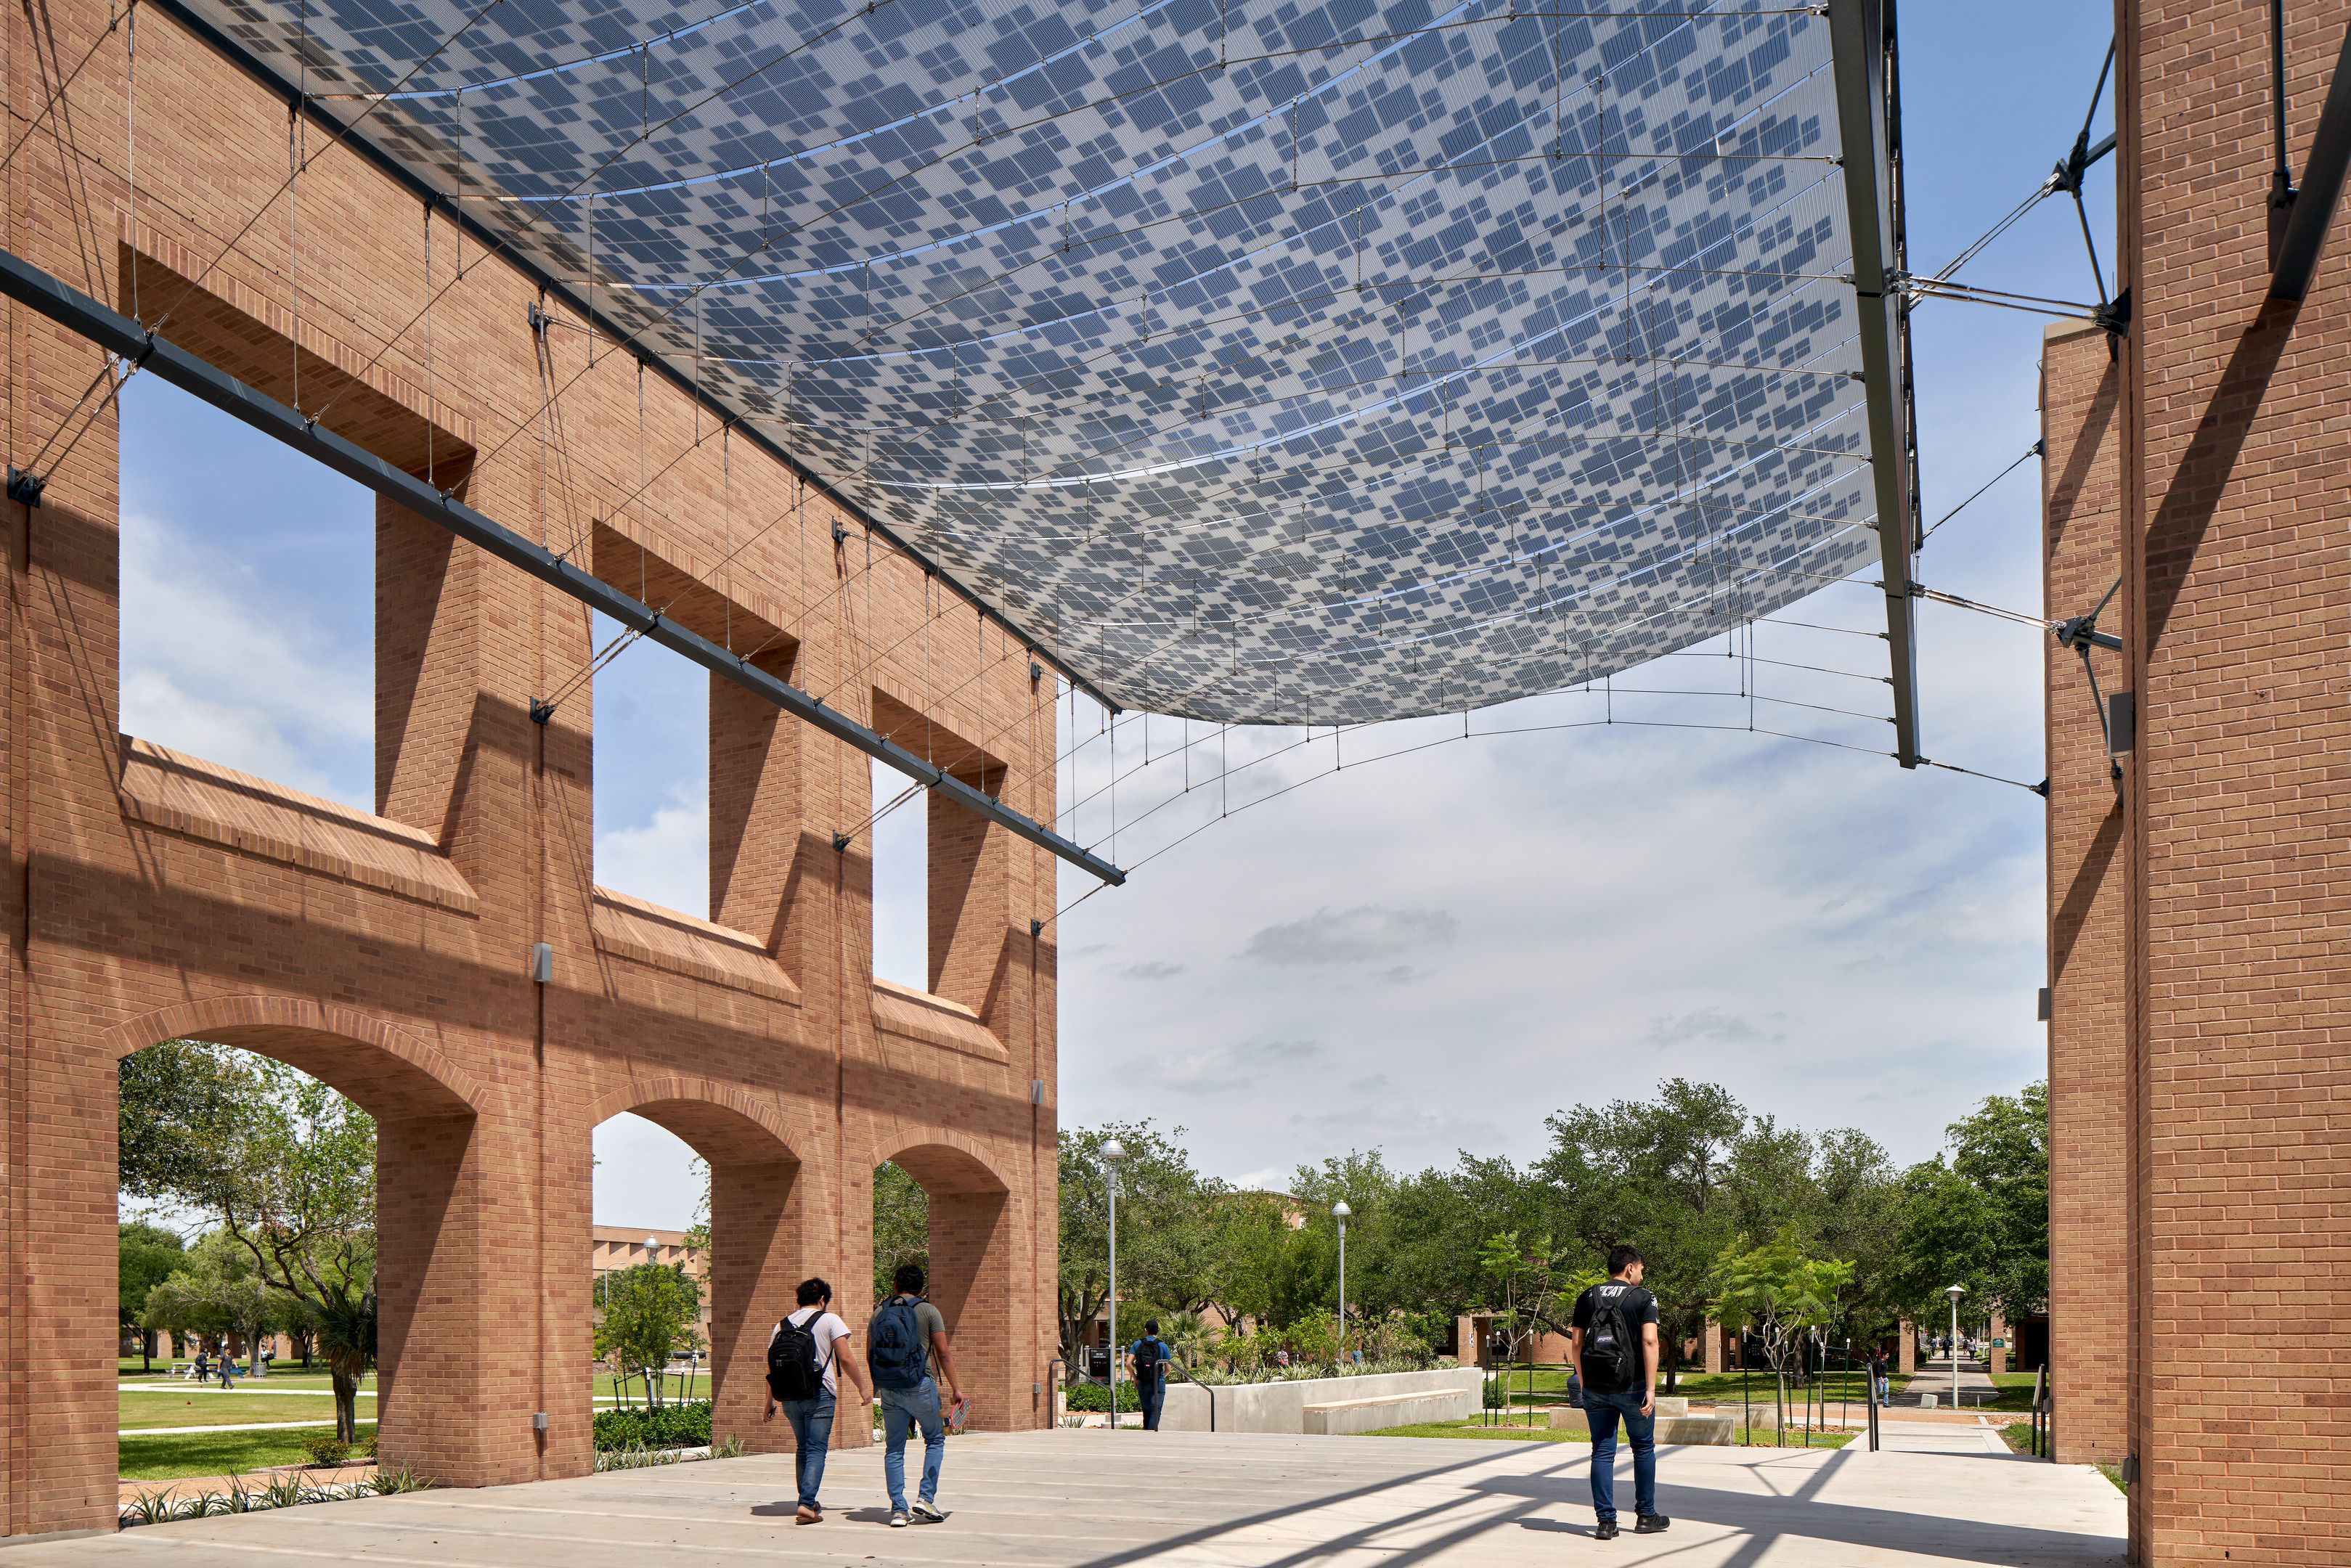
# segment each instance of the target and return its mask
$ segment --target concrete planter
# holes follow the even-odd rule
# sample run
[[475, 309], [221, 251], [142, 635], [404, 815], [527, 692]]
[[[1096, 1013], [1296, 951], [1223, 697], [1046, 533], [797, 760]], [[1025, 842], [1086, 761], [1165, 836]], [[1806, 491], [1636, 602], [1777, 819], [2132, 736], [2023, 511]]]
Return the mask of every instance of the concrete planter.
[[1464, 1419], [1477, 1412], [1485, 1375], [1475, 1367], [1209, 1387], [1189, 1383], [1173, 1383], [1167, 1389], [1160, 1424], [1163, 1430], [1301, 1434], [1364, 1432], [1408, 1423]]

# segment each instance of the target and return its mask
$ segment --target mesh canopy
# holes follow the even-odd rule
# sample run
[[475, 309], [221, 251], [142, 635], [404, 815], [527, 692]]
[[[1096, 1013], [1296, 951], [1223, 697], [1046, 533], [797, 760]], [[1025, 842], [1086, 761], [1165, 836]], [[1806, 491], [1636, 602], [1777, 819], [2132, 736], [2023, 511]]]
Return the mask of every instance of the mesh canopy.
[[319, 95], [384, 94], [362, 131], [541, 270], [571, 282], [645, 351], [695, 366], [699, 383], [1127, 706], [1218, 721], [1346, 724], [1484, 705], [1614, 673], [1761, 615], [1874, 558], [1872, 493], [1826, 20], [1806, 10], [1688, 6], [1607, 13], [1573, 1], [1301, 0], [771, 0], [623, 12], [525, 0], [490, 5], [330, 0], [264, 6], [204, 0], [196, 7], [243, 46]]

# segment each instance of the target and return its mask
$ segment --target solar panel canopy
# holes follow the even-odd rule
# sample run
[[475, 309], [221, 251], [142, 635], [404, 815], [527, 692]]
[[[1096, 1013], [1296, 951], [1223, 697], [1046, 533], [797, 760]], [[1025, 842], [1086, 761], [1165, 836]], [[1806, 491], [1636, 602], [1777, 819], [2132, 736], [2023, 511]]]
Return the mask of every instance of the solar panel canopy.
[[1827, 19], [1809, 10], [1735, 5], [1609, 10], [1573, 0], [766, 0], [654, 7], [420, 0], [197, 0], [196, 12], [306, 91], [383, 101], [333, 106], [525, 261], [592, 296], [593, 308], [886, 525], [1122, 706], [1224, 722], [1353, 723], [1482, 706], [1610, 674], [1767, 613], [1876, 557], [1868, 438]]

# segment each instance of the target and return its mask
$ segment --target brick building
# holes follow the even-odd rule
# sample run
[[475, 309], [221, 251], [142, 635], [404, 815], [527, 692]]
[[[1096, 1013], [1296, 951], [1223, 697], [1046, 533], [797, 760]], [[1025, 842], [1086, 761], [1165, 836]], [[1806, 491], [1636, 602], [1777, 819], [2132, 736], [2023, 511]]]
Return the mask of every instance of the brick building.
[[[590, 843], [595, 749], [589, 686], [537, 713], [592, 656], [582, 605], [397, 506], [377, 513], [375, 810], [358, 811], [119, 734], [117, 430], [93, 342], [12, 301], [7, 315], [9, 461], [45, 474], [37, 506], [8, 501], [5, 649], [7, 1041], [0, 1088], [9, 1264], [0, 1322], [0, 1531], [17, 1536], [111, 1527], [115, 1511], [115, 1061], [161, 1040], [189, 1036], [263, 1051], [329, 1082], [378, 1119], [382, 1453], [461, 1487], [582, 1473], [590, 1468], [590, 1130], [631, 1111], [677, 1134], [713, 1166], [711, 1326], [719, 1427], [757, 1448], [789, 1445], [789, 1428], [759, 1422], [761, 1337], [802, 1276], [867, 1277], [874, 1166], [893, 1160], [928, 1188], [934, 1280], [982, 1427], [1044, 1425], [1055, 1205], [1053, 862], [1042, 849], [932, 794], [928, 991], [872, 978], [868, 757], [714, 676], [709, 711], [710, 907], [672, 911], [596, 886]], [[162, 10], [138, 8], [135, 101], [120, 10], [74, 0], [6, 19], [8, 251], [471, 506], [900, 743], [1020, 813], [1054, 821], [1052, 673], [1039, 654], [695, 400], [690, 380], [651, 371], [441, 217], [354, 142], [306, 120], [289, 180], [287, 99]]]
[[[2050, 1331], [2059, 1458], [2116, 1462], [2129, 1479], [2130, 1554], [2137, 1563], [2340, 1563], [2351, 1458], [2351, 1385], [2342, 1368], [2351, 1296], [2344, 1105], [2351, 1051], [2342, 931], [2351, 887], [2351, 776], [2345, 770], [2351, 565], [2346, 548], [2345, 442], [2351, 426], [2351, 248], [2338, 205], [2304, 298], [2273, 298], [2273, 194], [2277, 158], [2270, 6], [2167, 3], [2118, 6], [2120, 265], [2130, 304], [2127, 335], [2068, 326], [2050, 331], [2043, 357], [2047, 612], [2053, 621], [2086, 614], [2120, 580], [2096, 628], [2121, 643], [2087, 653], [2102, 690], [2128, 699], [2106, 732], [2076, 651], [2052, 647], [2048, 672], [2053, 1295]], [[2297, 179], [2324, 180], [2312, 151], [2331, 90], [2351, 130], [2351, 82], [2342, 73], [2351, 3], [2283, 6], [2283, 151]]]

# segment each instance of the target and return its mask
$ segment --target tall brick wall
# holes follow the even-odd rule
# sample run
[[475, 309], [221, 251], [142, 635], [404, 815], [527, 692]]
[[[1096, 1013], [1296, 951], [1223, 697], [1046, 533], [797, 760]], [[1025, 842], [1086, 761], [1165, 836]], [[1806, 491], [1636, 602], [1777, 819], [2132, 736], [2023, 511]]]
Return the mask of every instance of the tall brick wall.
[[[2102, 431], [2093, 348], [2075, 340], [2049, 346], [2050, 429], [2076, 454], [2117, 444], [2123, 592], [2106, 623], [2126, 638], [2116, 685], [2137, 696], [2135, 747], [2125, 764], [2118, 846], [2092, 898], [2069, 907], [2059, 883], [2095, 857], [2099, 802], [2082, 775], [2085, 721], [2052, 670], [2052, 946], [2065, 952], [2053, 1047], [2053, 1103], [2081, 1103], [2083, 1116], [2059, 1119], [2052, 1187], [2060, 1446], [2083, 1440], [2077, 1325], [2117, 1316], [2101, 1261], [2115, 1250], [2114, 1219], [2086, 1210], [2101, 1176], [2121, 1203], [2130, 1556], [2140, 1564], [2340, 1562], [2351, 1461], [2351, 1384], [2339, 1370], [2351, 1309], [2351, 1165], [2344, 1157], [2343, 1106], [2351, 1040], [2340, 932], [2351, 881], [2345, 653], [2351, 623], [2343, 386], [2351, 342], [2351, 207], [2338, 211], [2309, 297], [2298, 306], [2269, 299], [2270, 7], [2125, 1], [2117, 9], [2121, 265], [2135, 318], [2119, 358], [2116, 435]], [[2284, 8], [2289, 156], [2301, 169], [2351, 17], [2346, 0]], [[2052, 612], [2070, 612], [2083, 575], [2069, 525], [2051, 550]], [[2121, 878], [2120, 980], [2100, 991], [2116, 868]], [[2103, 1108], [2123, 1147], [2085, 1133], [2091, 1107]], [[2086, 482], [2064, 505], [2076, 514], [2094, 498]]]
[[[2120, 859], [2124, 803], [2106, 750], [2100, 712], [2079, 653], [2050, 644], [2046, 652], [2051, 1142], [2051, 1370], [2058, 1458], [2064, 1462], [2118, 1462], [2126, 1452], [2128, 1249], [2125, 1192], [2127, 1150], [2123, 1006], [2124, 880]], [[2122, 574], [2119, 404], [2124, 367], [2101, 329], [2065, 323], [2047, 330], [2041, 379], [2044, 446], [2044, 613], [2053, 622], [2095, 610]], [[2102, 690], [2127, 685], [2122, 654], [2093, 648], [2090, 658]], [[2099, 615], [2099, 630], [2121, 634], [2128, 609], [2118, 593]]]
[[[583, 609], [389, 505], [377, 523], [377, 815], [323, 802], [118, 735], [117, 431], [103, 399], [77, 403], [102, 363], [91, 344], [8, 307], [8, 461], [48, 473], [44, 506], [5, 505], [5, 912], [10, 941], [0, 1164], [8, 1204], [0, 1333], [0, 1533], [104, 1528], [114, 1511], [114, 1072], [120, 1055], [179, 1035], [250, 1046], [317, 1073], [379, 1117], [384, 1454], [461, 1486], [580, 1473], [590, 1465], [590, 1134], [601, 1120], [634, 1110], [684, 1137], [713, 1165], [713, 1330], [719, 1422], [760, 1448], [789, 1445], [789, 1428], [758, 1422], [759, 1344], [800, 1277], [868, 1278], [872, 1167], [893, 1158], [932, 1188], [940, 1288], [982, 1427], [1037, 1426], [1053, 1333], [1054, 966], [1051, 861], [999, 830], [944, 817], [933, 892], [935, 998], [872, 981], [868, 759], [713, 684], [709, 910], [669, 912], [594, 886], [592, 703], [584, 685], [539, 725], [530, 707], [579, 673], [591, 653]], [[485, 510], [863, 720], [958, 739], [1017, 810], [1053, 818], [1051, 675], [1031, 678], [1032, 654], [675, 390], [563, 313], [538, 343], [527, 321], [536, 287], [437, 219], [427, 285], [425, 222], [415, 199], [320, 132], [288, 202], [286, 105], [155, 12], [139, 13], [136, 113], [126, 95], [120, 14], [75, 0], [1, 22], [11, 120], [6, 247]], [[553, 946], [554, 983], [529, 981], [532, 945]]]

